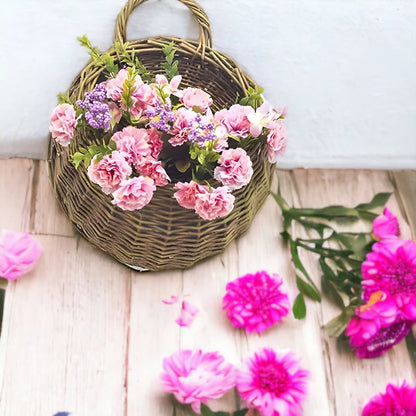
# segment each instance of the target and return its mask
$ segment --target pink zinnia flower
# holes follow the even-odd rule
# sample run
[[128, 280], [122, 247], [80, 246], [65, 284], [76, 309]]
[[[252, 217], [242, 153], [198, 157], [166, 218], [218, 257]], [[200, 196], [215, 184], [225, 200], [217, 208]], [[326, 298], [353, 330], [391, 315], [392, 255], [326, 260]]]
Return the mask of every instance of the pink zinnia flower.
[[383, 215], [378, 216], [373, 223], [373, 235], [379, 239], [382, 239], [388, 236], [398, 236], [400, 232], [399, 231], [399, 226], [397, 217], [386, 207], [383, 212]]
[[112, 140], [116, 143], [117, 150], [125, 154], [128, 163], [134, 163], [142, 156], [148, 156], [151, 151], [148, 141], [149, 141], [149, 137], [146, 129], [142, 128], [136, 128], [132, 126], [127, 126], [122, 130], [116, 133], [112, 136]]
[[260, 412], [262, 416], [298, 416], [302, 415], [302, 411], [301, 402], [305, 399], [307, 391], [307, 380], [309, 376], [309, 372], [301, 368], [298, 360], [292, 352], [277, 352], [268, 348], [264, 348], [255, 353], [253, 357], [247, 360], [243, 369], [237, 372], [237, 388], [241, 396], [247, 403], [247, 405], [256, 409]]
[[195, 412], [200, 413], [201, 403], [206, 404], [208, 400], [221, 397], [235, 386], [235, 372], [233, 366], [225, 362], [224, 358], [217, 352], [210, 352], [204, 353], [200, 350], [195, 351], [187, 350], [180, 350], [169, 357], [164, 359], [163, 364], [164, 371], [161, 375], [161, 382], [164, 389], [168, 392], [173, 394], [180, 403], [189, 404]]
[[73, 137], [75, 128], [77, 124], [76, 118], [76, 114], [73, 106], [69, 104], [65, 103], [64, 104], [60, 104], [54, 109], [52, 113], [51, 118], [49, 129], [53, 138], [59, 143], [63, 146], [68, 146]]
[[167, 185], [170, 179], [162, 165], [162, 162], [149, 157], [146, 158], [142, 158], [137, 160], [135, 167], [141, 175], [149, 177], [154, 180], [155, 185], [161, 187]]
[[207, 193], [209, 192], [209, 188], [205, 185], [201, 185], [196, 182], [192, 180], [189, 182], [180, 182], [176, 183], [174, 187], [177, 191], [174, 196], [180, 206], [189, 209], [195, 209], [196, 201], [196, 194]]
[[5, 230], [0, 230], [0, 277], [10, 280], [14, 280], [18, 278], [32, 270], [42, 253], [42, 249], [39, 243], [29, 234], [25, 232], [16, 232]]
[[190, 327], [199, 311], [197, 307], [186, 300], [181, 301], [181, 309], [179, 317], [176, 319], [176, 323], [180, 326], [185, 327]]
[[153, 192], [156, 190], [156, 186], [154, 185], [154, 181], [150, 178], [139, 176], [141, 177], [135, 177], [121, 182], [117, 190], [113, 192], [114, 199], [112, 203], [117, 205], [122, 209], [131, 211], [140, 209], [149, 203], [153, 196]]
[[271, 163], [276, 163], [279, 155], [283, 154], [285, 152], [287, 145], [287, 135], [285, 126], [281, 120], [273, 120], [266, 126], [269, 130], [267, 135], [268, 151], [268, 158]]
[[223, 307], [227, 312], [227, 316], [235, 327], [244, 327], [248, 333], [256, 332], [259, 333], [269, 328], [288, 314], [290, 306], [288, 295], [281, 291], [281, 286], [283, 282], [280, 276], [276, 274], [270, 275], [264, 271], [260, 271], [253, 274], [247, 274], [228, 283], [226, 287], [226, 294], [223, 299]]
[[199, 107], [203, 113], [208, 109], [208, 107], [212, 105], [212, 99], [209, 94], [202, 90], [197, 88], [187, 88], [182, 91], [182, 95], [180, 100], [186, 108], [193, 110], [193, 107]]
[[247, 137], [249, 133], [250, 129], [250, 122], [248, 118], [249, 114], [254, 114], [254, 109], [249, 106], [243, 106], [236, 104], [227, 109], [223, 109], [215, 113], [214, 117], [216, 121], [224, 126], [227, 130], [228, 134], [243, 138]]
[[223, 151], [218, 162], [219, 166], [216, 167], [214, 171], [214, 177], [225, 186], [232, 190], [238, 189], [248, 184], [250, 181], [253, 174], [252, 163], [250, 158], [244, 149], [240, 148], [230, 149]]
[[195, 211], [199, 216], [205, 220], [211, 220], [227, 216], [232, 210], [234, 206], [234, 202], [235, 198], [229, 191], [228, 187], [219, 187], [214, 189], [210, 192], [200, 192], [195, 194]]
[[402, 385], [398, 386], [391, 384], [386, 385], [386, 393], [381, 393], [371, 398], [364, 408], [361, 416], [416, 416], [416, 388], [410, 386], [405, 380]]
[[105, 194], [109, 194], [115, 191], [119, 187], [120, 183], [128, 177], [132, 172], [132, 168], [126, 160], [126, 155], [117, 151], [113, 151], [111, 155], [104, 156], [103, 159], [96, 163], [96, 155], [92, 160], [90, 165], [87, 170], [90, 180], [100, 186]]

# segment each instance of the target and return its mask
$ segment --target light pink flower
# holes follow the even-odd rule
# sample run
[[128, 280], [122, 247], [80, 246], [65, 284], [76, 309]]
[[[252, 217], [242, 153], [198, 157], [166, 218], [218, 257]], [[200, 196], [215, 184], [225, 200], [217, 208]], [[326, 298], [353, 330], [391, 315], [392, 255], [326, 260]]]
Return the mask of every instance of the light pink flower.
[[68, 146], [73, 137], [74, 133], [74, 129], [77, 125], [76, 114], [73, 106], [69, 104], [65, 103], [63, 104], [59, 104], [53, 111], [51, 116], [51, 120], [50, 124], [49, 129], [53, 138], [59, 143], [63, 146]]
[[248, 333], [256, 332], [259, 333], [267, 329], [280, 321], [288, 314], [290, 306], [288, 295], [281, 290], [283, 281], [279, 275], [275, 274], [271, 276], [266, 271], [260, 271], [253, 274], [247, 274], [228, 283], [226, 287], [226, 293], [223, 299], [223, 309], [225, 309], [228, 317], [234, 326], [239, 327], [244, 327]]
[[232, 210], [234, 206], [234, 202], [235, 198], [229, 191], [228, 187], [219, 187], [214, 189], [210, 192], [200, 192], [195, 194], [195, 211], [199, 216], [205, 220], [212, 220], [218, 218], [227, 216]]
[[275, 120], [270, 122], [267, 126], [269, 130], [267, 135], [268, 151], [268, 158], [271, 163], [276, 163], [278, 156], [284, 153], [286, 149], [287, 145], [287, 136], [286, 129], [284, 125], [281, 120]]
[[217, 352], [210, 352], [204, 353], [200, 350], [181, 350], [168, 357], [163, 360], [163, 367], [164, 371], [161, 375], [161, 382], [165, 391], [173, 394], [180, 403], [189, 404], [196, 413], [200, 413], [201, 403], [206, 404], [208, 400], [221, 397], [235, 386], [235, 372], [233, 366], [225, 362], [224, 358]]
[[188, 183], [186, 182], [184, 183], [180, 182], [176, 183], [174, 187], [177, 191], [174, 196], [180, 206], [189, 209], [195, 209], [196, 199], [196, 194], [207, 193], [209, 192], [209, 188], [205, 185], [201, 185], [196, 182], [192, 180]]
[[213, 149], [217, 152], [221, 152], [229, 146], [228, 141], [228, 132], [226, 128], [221, 124], [217, 126], [216, 125], [214, 133], [217, 141]]
[[128, 76], [128, 72], [127, 69], [121, 69], [117, 74], [115, 78], [111, 78], [107, 80], [105, 84], [107, 92], [107, 97], [115, 101], [117, 101], [121, 100], [121, 96], [123, 91], [123, 85], [126, 80]]
[[243, 106], [236, 104], [227, 109], [223, 109], [215, 113], [214, 117], [217, 122], [225, 126], [227, 130], [228, 134], [243, 138], [247, 137], [249, 133], [250, 129], [250, 122], [248, 118], [249, 114], [254, 114], [254, 109], [249, 106]]
[[194, 107], [199, 107], [203, 113], [211, 106], [213, 101], [209, 94], [202, 90], [197, 88], [187, 88], [182, 91], [182, 95], [180, 100], [186, 108], [191, 109]]
[[0, 230], [0, 277], [10, 280], [14, 280], [18, 278], [32, 270], [42, 253], [42, 249], [40, 245], [30, 234], [23, 232], [16, 232], [5, 230]]
[[115, 191], [119, 187], [120, 183], [128, 177], [132, 173], [132, 169], [126, 159], [129, 156], [114, 150], [111, 155], [104, 156], [103, 159], [96, 163], [96, 155], [92, 160], [90, 165], [88, 168], [88, 175], [91, 181], [99, 185], [105, 194], [109, 194]]
[[142, 83], [136, 87], [131, 96], [132, 98], [133, 104], [130, 110], [131, 115], [136, 118], [140, 118], [147, 109], [155, 104], [158, 98], [156, 93], [152, 87], [148, 84]]
[[181, 304], [181, 308], [180, 315], [176, 320], [176, 322], [179, 326], [186, 327], [190, 327], [199, 311], [199, 309], [195, 306], [185, 300], [183, 300]]
[[167, 185], [170, 179], [162, 165], [162, 162], [156, 160], [150, 157], [142, 158], [137, 160], [135, 167], [138, 172], [143, 176], [147, 176], [154, 180], [155, 185], [161, 187]]
[[384, 210], [383, 215], [378, 216], [373, 223], [373, 233], [379, 240], [388, 236], [399, 236], [399, 226], [397, 217], [386, 207]]
[[127, 126], [122, 130], [116, 133], [112, 136], [112, 140], [116, 143], [117, 149], [120, 152], [124, 153], [127, 162], [131, 164], [136, 162], [140, 157], [149, 156], [151, 149], [148, 142], [149, 140], [147, 129], [141, 128], [139, 129], [132, 126]]
[[416, 416], [416, 388], [410, 386], [405, 380], [401, 386], [397, 386], [389, 383], [386, 387], [385, 393], [381, 393], [372, 397], [363, 409], [362, 416]]
[[113, 127], [117, 124], [118, 124], [121, 119], [122, 115], [121, 109], [119, 108], [117, 104], [111, 101], [108, 104], [110, 113], [111, 115], [110, 125]]
[[163, 142], [161, 138], [162, 134], [161, 132], [154, 128], [147, 128], [146, 130], [148, 135], [147, 139], [147, 143], [148, 143], [151, 150], [150, 155], [152, 157], [157, 160], [163, 147]]
[[172, 94], [178, 97], [182, 96], [182, 92], [178, 90], [179, 85], [182, 79], [182, 75], [177, 75], [172, 78], [170, 82], [168, 82], [167, 78], [163, 75], [157, 74], [155, 77], [155, 81], [158, 86], [162, 88], [163, 88], [164, 92], [168, 94]]
[[114, 200], [111, 202], [122, 209], [131, 211], [141, 209], [150, 202], [153, 196], [153, 193], [156, 189], [154, 181], [150, 178], [140, 176], [125, 180], [120, 184], [117, 190], [113, 192]]
[[292, 352], [277, 352], [269, 348], [265, 348], [256, 352], [253, 357], [249, 358], [242, 369], [237, 372], [237, 388], [242, 399], [246, 401], [248, 406], [257, 409], [262, 416], [299, 416], [303, 415], [301, 403], [305, 398], [307, 393], [307, 380], [309, 376], [309, 372], [301, 368], [299, 361]]
[[267, 126], [267, 124], [276, 116], [270, 103], [265, 102], [255, 110], [255, 113], [250, 113], [247, 117], [250, 122], [250, 134], [254, 137], [258, 137], [262, 132], [263, 128]]
[[251, 160], [244, 149], [240, 148], [230, 149], [223, 151], [218, 162], [219, 166], [216, 167], [214, 171], [214, 177], [225, 186], [232, 190], [238, 189], [246, 185], [250, 182], [253, 172]]
[[189, 130], [193, 123], [195, 119], [196, 114], [191, 110], [181, 107], [176, 112], [176, 118], [173, 124], [172, 130], [168, 133], [174, 137], [169, 139], [169, 143], [173, 146], [180, 146], [188, 140], [188, 136]]

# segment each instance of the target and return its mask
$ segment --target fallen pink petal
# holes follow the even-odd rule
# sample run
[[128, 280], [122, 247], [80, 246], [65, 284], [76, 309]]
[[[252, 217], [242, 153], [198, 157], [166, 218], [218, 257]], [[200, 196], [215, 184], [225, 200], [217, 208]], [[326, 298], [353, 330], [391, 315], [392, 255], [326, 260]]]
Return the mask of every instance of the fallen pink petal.
[[195, 306], [188, 302], [189, 301], [184, 300], [181, 307], [180, 316], [177, 318], [176, 323], [180, 326], [186, 327], [190, 327], [199, 311], [199, 309]]
[[179, 301], [179, 297], [178, 296], [172, 295], [169, 299], [163, 300], [162, 299], [162, 303], [163, 303], [167, 305], [172, 305], [178, 302]]

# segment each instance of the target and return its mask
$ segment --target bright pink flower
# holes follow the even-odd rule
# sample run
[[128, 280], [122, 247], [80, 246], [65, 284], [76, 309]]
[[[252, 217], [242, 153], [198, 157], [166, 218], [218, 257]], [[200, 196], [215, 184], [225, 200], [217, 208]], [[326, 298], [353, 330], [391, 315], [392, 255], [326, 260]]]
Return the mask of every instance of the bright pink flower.
[[146, 109], [154, 105], [158, 98], [156, 93], [153, 88], [149, 85], [144, 83], [140, 83], [142, 84], [137, 85], [131, 96], [133, 101], [133, 104], [130, 110], [131, 115], [136, 118], [140, 118]]
[[128, 75], [127, 70], [128, 69], [121, 69], [117, 74], [115, 78], [111, 78], [106, 81], [105, 84], [107, 92], [107, 97], [115, 101], [119, 101], [121, 99], [121, 95], [123, 91], [123, 85], [126, 80]]
[[161, 138], [162, 134], [161, 132], [154, 128], [147, 128], [146, 131], [148, 136], [147, 139], [147, 143], [148, 143], [151, 150], [150, 155], [152, 157], [157, 160], [163, 147], [163, 142]]
[[197, 88], [187, 88], [182, 91], [182, 95], [180, 100], [186, 108], [191, 109], [194, 107], [199, 107], [203, 113], [211, 106], [213, 101], [209, 94], [202, 90]]
[[267, 329], [279, 321], [288, 314], [290, 306], [288, 295], [281, 290], [281, 286], [283, 282], [280, 276], [276, 274], [270, 275], [264, 271], [260, 271], [253, 274], [247, 274], [228, 283], [226, 287], [226, 294], [223, 299], [223, 307], [227, 312], [227, 316], [235, 327], [244, 327], [248, 333], [256, 332], [259, 333]]
[[53, 138], [59, 143], [63, 146], [68, 146], [73, 137], [74, 133], [74, 129], [77, 125], [76, 114], [74, 109], [72, 105], [66, 103], [60, 104], [52, 111], [51, 120], [50, 124], [49, 129]]
[[309, 376], [309, 372], [301, 368], [299, 361], [292, 352], [277, 352], [268, 348], [264, 348], [255, 353], [253, 357], [247, 360], [243, 369], [237, 372], [237, 388], [243, 400], [246, 400], [248, 406], [252, 407], [258, 410], [262, 416], [299, 416], [303, 414], [302, 410], [301, 403], [305, 398], [307, 393], [307, 380]]
[[114, 199], [112, 202], [124, 210], [137, 210], [142, 208], [149, 203], [153, 196], [153, 193], [156, 189], [154, 182], [151, 178], [139, 177], [135, 177], [121, 182], [117, 190], [113, 192]]
[[214, 171], [214, 177], [225, 186], [232, 190], [238, 189], [246, 185], [250, 182], [253, 172], [251, 160], [244, 149], [240, 148], [230, 149], [223, 151], [219, 160], [218, 161], [219, 166], [216, 167]]
[[228, 134], [243, 138], [247, 137], [249, 133], [250, 129], [250, 122], [248, 118], [249, 114], [254, 114], [254, 109], [249, 106], [243, 106], [236, 104], [227, 109], [223, 109], [215, 113], [214, 117], [217, 122], [225, 126], [227, 130]]
[[185, 300], [183, 300], [181, 304], [181, 308], [180, 315], [176, 320], [176, 322], [179, 326], [186, 327], [190, 327], [199, 311], [199, 309], [195, 306]]
[[386, 392], [373, 396], [363, 409], [362, 416], [416, 416], [416, 388], [410, 386], [405, 380], [401, 386], [397, 386], [389, 383], [386, 387]]
[[200, 350], [195, 351], [187, 350], [181, 350], [168, 357], [163, 360], [163, 367], [164, 371], [161, 375], [161, 382], [164, 389], [168, 392], [173, 394], [180, 403], [189, 404], [196, 413], [200, 413], [201, 403], [206, 404], [208, 400], [221, 397], [235, 386], [235, 371], [232, 365], [226, 363], [223, 357], [217, 352], [210, 352], [204, 353]]
[[154, 180], [155, 185], [161, 187], [167, 185], [170, 179], [162, 165], [162, 162], [156, 160], [151, 157], [143, 158], [137, 160], [135, 164], [136, 169], [141, 175], [149, 177]]
[[172, 129], [169, 133], [174, 137], [169, 139], [169, 143], [173, 146], [180, 146], [188, 140], [188, 134], [191, 127], [195, 119], [196, 114], [191, 110], [182, 107], [177, 110], [176, 114], [176, 118], [173, 124]]
[[218, 187], [209, 192], [195, 193], [195, 211], [199, 216], [205, 220], [212, 220], [217, 218], [224, 217], [229, 214], [232, 210], [234, 206], [234, 202], [235, 198], [229, 191], [228, 187]]
[[285, 126], [281, 120], [273, 120], [266, 126], [269, 130], [267, 135], [268, 151], [268, 158], [271, 163], [276, 163], [279, 155], [283, 154], [285, 152], [287, 145], [287, 135]]
[[151, 151], [148, 141], [149, 141], [149, 137], [146, 129], [142, 128], [136, 128], [132, 126], [127, 126], [122, 130], [116, 133], [112, 136], [112, 140], [115, 141], [118, 151], [124, 153], [126, 157], [126, 161], [131, 164], [136, 162], [140, 157], [149, 155]]
[[132, 172], [132, 168], [126, 160], [127, 155], [122, 154], [118, 151], [113, 151], [111, 155], [104, 156], [103, 159], [96, 163], [96, 157], [93, 158], [89, 167], [88, 168], [88, 175], [91, 181], [99, 185], [105, 194], [109, 194], [115, 191], [119, 187], [120, 183], [128, 177]]
[[29, 234], [25, 232], [16, 232], [5, 230], [0, 230], [0, 277], [10, 280], [14, 280], [18, 278], [32, 270], [42, 253], [42, 249], [39, 243]]
[[185, 208], [190, 209], [195, 209], [196, 199], [196, 194], [207, 193], [209, 192], [209, 188], [205, 185], [201, 185], [196, 182], [192, 180], [188, 183], [186, 182], [184, 183], [180, 182], [176, 183], [174, 187], [177, 191], [174, 195], [179, 205]]
[[397, 217], [386, 207], [383, 212], [383, 215], [378, 216], [373, 223], [373, 233], [378, 239], [382, 239], [388, 236], [398, 236], [400, 232], [399, 231], [399, 226]]

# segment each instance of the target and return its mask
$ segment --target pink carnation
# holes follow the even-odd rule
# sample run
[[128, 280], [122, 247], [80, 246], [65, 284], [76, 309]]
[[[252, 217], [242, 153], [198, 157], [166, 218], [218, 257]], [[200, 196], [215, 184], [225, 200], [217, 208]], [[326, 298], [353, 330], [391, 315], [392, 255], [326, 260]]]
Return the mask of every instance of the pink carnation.
[[137, 161], [135, 165], [136, 170], [142, 175], [149, 177], [154, 180], [155, 185], [161, 187], [167, 185], [170, 179], [162, 165], [162, 163], [150, 157], [142, 158]]
[[213, 101], [209, 94], [202, 90], [197, 88], [187, 88], [182, 91], [182, 95], [180, 100], [186, 108], [191, 109], [194, 107], [199, 107], [203, 113], [211, 106]]
[[225, 126], [227, 130], [228, 134], [243, 138], [247, 137], [249, 133], [250, 129], [250, 122], [247, 115], [254, 113], [254, 109], [249, 106], [242, 106], [238, 104], [235, 104], [228, 109], [224, 109], [217, 112], [214, 117], [217, 122]]
[[385, 393], [381, 393], [375, 396], [373, 396], [363, 409], [362, 416], [416, 416], [416, 388], [410, 386], [405, 380], [402, 385], [398, 386], [391, 384], [387, 384]]
[[399, 226], [397, 217], [386, 207], [384, 210], [383, 215], [378, 216], [373, 223], [373, 233], [377, 238], [381, 239], [388, 236], [399, 236]]
[[135, 163], [140, 157], [149, 155], [151, 151], [148, 141], [149, 139], [147, 129], [141, 128], [140, 129], [130, 126], [126, 126], [123, 130], [116, 133], [112, 136], [112, 140], [116, 143], [117, 150], [123, 153], [128, 163]]
[[208, 400], [221, 397], [235, 386], [235, 372], [233, 366], [225, 362], [224, 358], [217, 352], [210, 352], [204, 353], [200, 350], [195, 351], [187, 350], [181, 350], [168, 357], [163, 360], [163, 367], [164, 371], [161, 375], [161, 382], [165, 391], [173, 394], [180, 403], [189, 404], [196, 413], [200, 413], [201, 409], [201, 403], [206, 404]]
[[128, 75], [127, 70], [128, 69], [121, 69], [117, 74], [115, 78], [111, 78], [107, 80], [105, 84], [107, 93], [107, 97], [115, 101], [117, 101], [121, 100], [121, 95], [123, 91], [123, 85], [126, 80]]
[[195, 113], [191, 110], [184, 108], [179, 108], [176, 113], [176, 118], [173, 124], [172, 130], [168, 132], [174, 137], [169, 139], [169, 143], [173, 146], [180, 146], [188, 140], [188, 135], [190, 127], [195, 119]]
[[271, 163], [276, 163], [278, 156], [284, 153], [286, 149], [287, 145], [287, 135], [285, 126], [281, 120], [272, 120], [267, 126], [269, 130], [267, 135], [268, 151], [268, 158]]
[[239, 327], [244, 327], [248, 333], [256, 332], [259, 333], [267, 329], [280, 321], [288, 314], [290, 306], [288, 297], [286, 293], [282, 292], [281, 287], [283, 282], [280, 276], [276, 274], [270, 276], [266, 271], [261, 271], [254, 274], [247, 274], [228, 283], [226, 287], [226, 294], [223, 299], [223, 309], [225, 309], [228, 317], [234, 326]]
[[248, 406], [257, 409], [262, 416], [299, 416], [303, 415], [301, 403], [305, 398], [307, 393], [307, 380], [309, 376], [309, 372], [301, 368], [299, 361], [292, 352], [277, 352], [269, 348], [264, 348], [255, 353], [253, 357], [249, 358], [242, 369], [237, 372], [237, 388], [242, 399], [246, 401]]
[[230, 213], [234, 207], [234, 203], [235, 197], [229, 193], [229, 189], [225, 187], [219, 187], [214, 189], [210, 192], [200, 192], [195, 194], [195, 211], [199, 216], [205, 220], [212, 220], [217, 218], [224, 217]]
[[147, 133], [147, 143], [149, 144], [150, 150], [150, 156], [154, 158], [154, 159], [158, 159], [158, 158], [163, 147], [163, 142], [161, 138], [161, 134], [157, 129], [153, 128], [148, 128], [146, 129]]
[[32, 270], [42, 253], [42, 249], [40, 245], [30, 234], [23, 232], [16, 232], [4, 230], [0, 230], [0, 277], [10, 280], [14, 280], [18, 278]]
[[150, 178], [140, 176], [125, 180], [120, 184], [117, 190], [113, 192], [114, 199], [112, 202], [122, 209], [131, 211], [141, 209], [150, 202], [153, 196], [153, 193], [156, 189], [154, 181]]
[[157, 94], [150, 85], [144, 83], [140, 83], [142, 84], [137, 85], [131, 96], [133, 101], [133, 104], [130, 110], [131, 115], [137, 118], [141, 117], [145, 110], [152, 106], [156, 103], [157, 98]]
[[73, 137], [74, 133], [74, 129], [77, 125], [76, 114], [73, 106], [69, 104], [65, 103], [66, 104], [60, 104], [53, 110], [50, 123], [49, 130], [53, 138], [59, 143], [63, 146], [68, 146]]
[[132, 168], [126, 160], [127, 155], [122, 154], [118, 151], [113, 151], [111, 155], [107, 155], [101, 160], [96, 163], [96, 157], [93, 158], [89, 167], [88, 168], [88, 175], [91, 181], [99, 185], [105, 194], [109, 194], [115, 191], [123, 180], [127, 178], [132, 172]]
[[205, 185], [201, 185], [196, 182], [192, 180], [188, 183], [177, 182], [174, 187], [177, 191], [174, 195], [179, 205], [185, 208], [190, 209], [195, 209], [196, 201], [196, 194], [207, 193], [209, 192], [209, 188]]
[[251, 179], [253, 172], [251, 159], [243, 148], [237, 148], [223, 151], [218, 162], [219, 166], [216, 167], [214, 171], [214, 178], [232, 190], [238, 189], [248, 184]]

